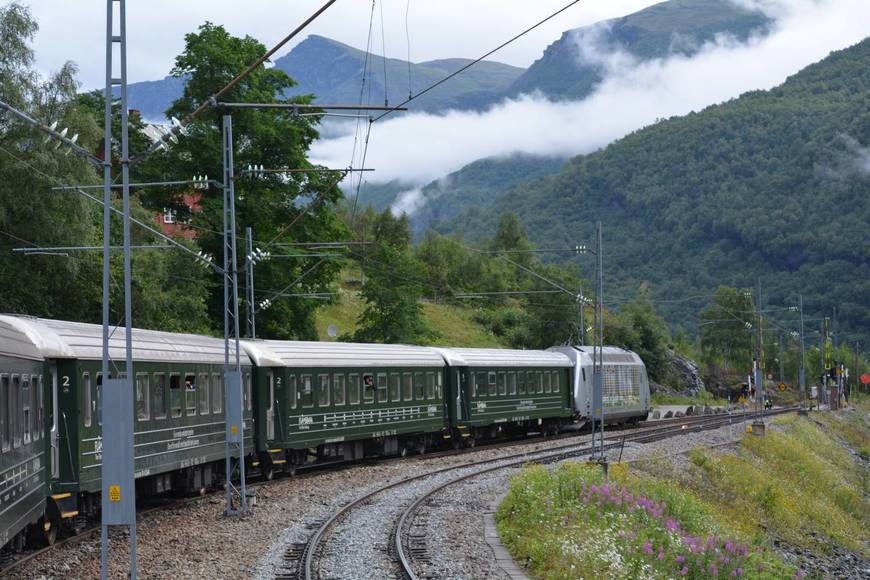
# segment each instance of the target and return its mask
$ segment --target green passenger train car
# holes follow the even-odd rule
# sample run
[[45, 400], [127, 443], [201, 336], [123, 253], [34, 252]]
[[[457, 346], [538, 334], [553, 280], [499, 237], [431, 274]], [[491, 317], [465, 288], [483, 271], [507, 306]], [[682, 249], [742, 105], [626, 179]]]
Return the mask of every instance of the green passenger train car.
[[57, 532], [43, 518], [47, 485], [46, 433], [44, 428], [43, 413], [44, 406], [43, 357], [24, 332], [5, 320], [0, 319], [0, 549], [0, 566], [13, 550], [20, 550], [24, 545], [28, 530], [35, 529], [44, 533], [49, 540]]
[[497, 437], [504, 433], [522, 434], [535, 431], [551, 434], [574, 421], [572, 372], [572, 362], [562, 354], [543, 351], [459, 348], [438, 349], [450, 367], [447, 374], [448, 396], [447, 409], [455, 440], [463, 439], [471, 446], [477, 440]]
[[[203, 336], [133, 329], [135, 468], [137, 494], [152, 495], [172, 490], [195, 491], [210, 487], [223, 480], [225, 451], [225, 426], [223, 380], [224, 344], [222, 340]], [[45, 360], [43, 372], [50, 387], [47, 395], [50, 480], [47, 516], [75, 528], [84, 525], [85, 518], [97, 516], [100, 506], [102, 438], [101, 393], [102, 327], [98, 325], [8, 316], [1, 319], [28, 335]], [[247, 356], [242, 356], [245, 385], [246, 448], [253, 446], [252, 371]], [[113, 334], [110, 340], [112, 372], [125, 376], [125, 349], [124, 332]]]
[[276, 469], [293, 470], [304, 463], [334, 459], [353, 459], [375, 455], [405, 454], [410, 451], [421, 451], [449, 433], [444, 411], [444, 360], [436, 350], [424, 347], [396, 345], [273, 341], [243, 341], [243, 347], [256, 368], [254, 382], [258, 452], [261, 471], [269, 478]]

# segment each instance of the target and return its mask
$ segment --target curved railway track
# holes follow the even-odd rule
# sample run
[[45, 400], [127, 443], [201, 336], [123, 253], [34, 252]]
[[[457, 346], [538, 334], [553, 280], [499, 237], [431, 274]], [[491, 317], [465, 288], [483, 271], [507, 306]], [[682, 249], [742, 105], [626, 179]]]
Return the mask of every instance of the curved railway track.
[[[469, 462], [430, 471], [391, 482], [347, 503], [324, 520], [317, 522], [312, 526], [315, 530], [305, 543], [292, 545], [284, 554], [284, 566], [275, 576], [276, 580], [314, 580], [324, 577], [332, 577], [321, 573], [321, 563], [328, 550], [326, 545], [331, 534], [356, 511], [376, 502], [387, 493], [431, 479], [439, 480], [397, 513], [388, 542], [388, 557], [394, 561], [394, 568], [396, 576], [417, 579], [419, 567], [414, 561], [426, 558], [425, 546], [411, 546], [409, 531], [418, 510], [447, 487], [490, 473], [531, 463], [551, 463], [574, 457], [588, 455], [591, 451], [588, 440], [546, 449]], [[678, 435], [712, 429], [732, 423], [741, 423], [758, 416], [753, 411], [737, 414], [705, 415], [658, 421], [652, 426], [632, 430], [623, 434], [606, 438], [605, 449], [618, 448], [626, 442], [647, 443]], [[797, 408], [784, 408], [766, 412], [764, 416], [792, 412]], [[453, 472], [462, 472], [441, 482], [440, 477]]]

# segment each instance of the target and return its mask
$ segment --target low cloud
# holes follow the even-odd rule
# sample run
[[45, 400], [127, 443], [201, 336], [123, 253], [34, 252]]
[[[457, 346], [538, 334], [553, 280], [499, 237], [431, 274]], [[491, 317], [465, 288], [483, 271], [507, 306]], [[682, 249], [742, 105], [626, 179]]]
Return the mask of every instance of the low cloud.
[[855, 138], [847, 134], [840, 134], [835, 143], [835, 150], [832, 161], [817, 168], [817, 175], [823, 179], [848, 180], [856, 178], [870, 178], [870, 147], [865, 147]]
[[[458, 169], [477, 159], [520, 152], [544, 156], [565, 156], [592, 152], [631, 132], [670, 116], [683, 115], [735, 97], [749, 90], [773, 88], [800, 69], [827, 56], [833, 50], [842, 49], [864, 39], [870, 29], [870, 3], [865, 0], [739, 0], [742, 4], [761, 9], [777, 20], [768, 36], [750, 38], [744, 43], [723, 35], [708, 43], [692, 58], [677, 53], [669, 57], [640, 63], [627, 55], [614, 52], [598, 54], [607, 75], [594, 94], [579, 102], [550, 102], [538, 93], [503, 102], [482, 113], [451, 111], [441, 115], [419, 114], [397, 115], [373, 125], [366, 165], [377, 170], [368, 179], [376, 183], [397, 180], [410, 184], [404, 197], [413, 202], [419, 197], [413, 188]], [[331, 166], [347, 166], [355, 137], [351, 132], [315, 143], [312, 157]]]

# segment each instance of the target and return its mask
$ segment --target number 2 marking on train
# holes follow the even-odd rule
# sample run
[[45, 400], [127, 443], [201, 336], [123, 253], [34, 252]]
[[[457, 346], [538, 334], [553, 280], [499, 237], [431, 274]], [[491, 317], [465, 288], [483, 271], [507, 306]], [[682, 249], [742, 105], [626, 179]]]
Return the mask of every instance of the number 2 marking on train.
[[71, 386], [69, 382], [70, 380], [69, 376], [64, 375], [63, 377], [62, 375], [62, 386], [67, 387]]

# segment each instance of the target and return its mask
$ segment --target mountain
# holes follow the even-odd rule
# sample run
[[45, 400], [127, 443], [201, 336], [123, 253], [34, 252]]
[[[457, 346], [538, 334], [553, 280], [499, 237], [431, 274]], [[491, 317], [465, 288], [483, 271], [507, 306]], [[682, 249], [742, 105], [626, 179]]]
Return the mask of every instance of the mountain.
[[[275, 60], [275, 66], [286, 72], [299, 83], [289, 94], [315, 94], [320, 103], [359, 103], [364, 70], [368, 70], [362, 102], [376, 105], [397, 104], [407, 99], [410, 92], [415, 94], [470, 62], [470, 59], [455, 58], [411, 64], [410, 71], [407, 61], [368, 54], [363, 51], [321, 36], [311, 35], [286, 55]], [[432, 112], [443, 111], [451, 108], [464, 109], [475, 109], [491, 101], [492, 97], [503, 92], [523, 73], [523, 69], [491, 61], [483, 61], [411, 103], [408, 108]]]
[[[646, 287], [670, 321], [692, 332], [697, 329], [695, 315], [711, 291], [721, 284], [751, 288], [760, 277], [768, 306], [794, 305], [797, 293], [802, 291], [809, 319], [829, 315], [836, 306], [843, 340], [856, 332], [866, 342], [870, 337], [870, 91], [870, 42], [869, 38], [797, 73], [776, 89], [747, 93], [739, 98], [683, 117], [665, 120], [630, 135], [593, 154], [571, 158], [557, 175], [522, 184], [440, 225], [441, 230], [459, 233], [469, 240], [491, 236], [501, 210], [516, 211], [537, 243], [549, 247], [591, 242], [596, 221], [604, 223], [605, 301], [615, 305]], [[439, 203], [450, 204], [460, 198], [441, 198]]]
[[551, 99], [578, 100], [588, 96], [604, 76], [606, 64], [602, 55], [619, 52], [641, 61], [681, 54], [688, 56], [694, 54], [705, 44], [724, 34], [743, 42], [753, 34], [764, 34], [771, 22], [764, 14], [740, 6], [731, 0], [669, 0], [621, 18], [604, 21], [593, 25], [568, 31], [546, 49], [542, 57], [514, 82], [505, 95], [512, 96], [539, 91]]
[[[321, 36], [311, 35], [292, 49], [289, 53], [275, 60], [274, 66], [286, 72], [298, 83], [287, 95], [316, 94], [318, 102], [334, 104], [354, 104], [360, 102], [363, 71], [368, 70], [362, 102], [369, 104], [384, 105], [385, 101], [396, 105], [408, 98], [410, 74], [410, 91], [415, 94], [440, 79], [469, 63], [470, 59], [455, 58], [408, 64], [407, 61], [371, 55], [367, 59], [364, 51]], [[453, 79], [409, 104], [409, 109], [436, 112], [451, 109], [478, 109], [490, 103], [505, 91], [525, 70], [493, 61], [483, 61]], [[146, 120], [163, 121], [163, 113], [182, 93], [185, 79], [168, 76], [161, 80], [132, 83], [128, 88], [130, 107], [139, 110]]]

